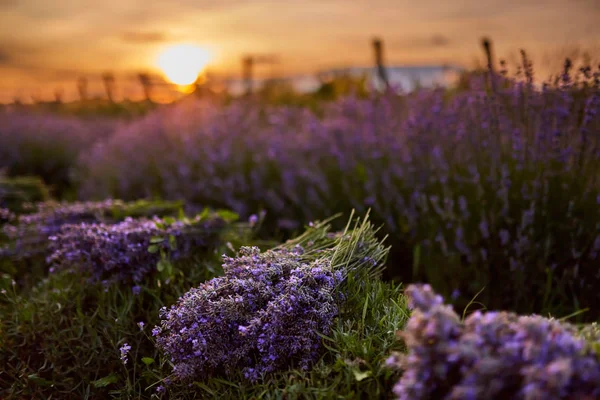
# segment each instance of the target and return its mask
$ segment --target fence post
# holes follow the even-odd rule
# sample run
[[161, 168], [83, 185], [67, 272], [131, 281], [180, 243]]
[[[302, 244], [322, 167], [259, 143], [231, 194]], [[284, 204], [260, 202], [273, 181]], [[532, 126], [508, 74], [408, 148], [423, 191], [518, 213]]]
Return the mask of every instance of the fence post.
[[146, 73], [138, 73], [138, 78], [143, 89], [145, 97], [147, 102], [152, 102], [151, 97], [151, 92], [152, 88], [150, 75]]
[[112, 103], [114, 102], [114, 88], [115, 78], [113, 74], [111, 73], [104, 73], [102, 76], [103, 81], [105, 86], [105, 89], [107, 96], [109, 102]]
[[245, 84], [246, 95], [251, 95], [253, 90], [253, 84], [252, 77], [254, 61], [252, 56], [247, 56], [242, 59], [243, 75], [243, 80]]
[[54, 92], [55, 103], [58, 104], [62, 104], [63, 102], [63, 92], [62, 88], [57, 88]]
[[80, 101], [84, 102], [87, 101], [88, 97], [87, 95], [88, 91], [88, 82], [86, 78], [82, 77], [78, 79], [77, 83], [77, 87], [80, 98]]
[[492, 46], [491, 40], [485, 36], [482, 40], [482, 44], [486, 55], [487, 61], [487, 65], [489, 76], [490, 83], [492, 91], [496, 93], [496, 87], [493, 55]]
[[374, 50], [375, 58], [375, 62], [379, 79], [384, 85], [387, 91], [390, 87], [388, 77], [385, 68], [383, 60], [383, 41], [379, 38], [374, 38], [372, 42]]

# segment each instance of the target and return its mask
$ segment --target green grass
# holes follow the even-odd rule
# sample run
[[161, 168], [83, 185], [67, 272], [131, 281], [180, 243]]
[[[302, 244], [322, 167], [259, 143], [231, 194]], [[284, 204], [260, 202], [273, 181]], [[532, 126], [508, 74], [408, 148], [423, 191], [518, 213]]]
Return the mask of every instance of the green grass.
[[[33, 398], [90, 399], [103, 399], [109, 397], [109, 391], [119, 387], [130, 387], [127, 383], [129, 372], [122, 367], [118, 348], [126, 341], [137, 351], [146, 356], [156, 358], [154, 346], [136, 324], [141, 321], [147, 324], [147, 330], [158, 322], [158, 311], [163, 306], [172, 304], [187, 290], [220, 273], [219, 255], [228, 250], [224, 246], [215, 252], [198, 257], [194, 262], [176, 263], [173, 275], [165, 279], [156, 275], [145, 283], [139, 295], [135, 295], [130, 287], [111, 286], [106, 288], [100, 284], [91, 284], [85, 275], [74, 273], [62, 273], [52, 274], [30, 290], [21, 293], [10, 282], [10, 275], [3, 276], [1, 287], [6, 291], [0, 295], [0, 363], [3, 367], [0, 373], [0, 398], [7, 399]], [[145, 387], [153, 383], [140, 373], [132, 387], [134, 391], [142, 392]], [[113, 382], [103, 387], [102, 380]]]
[[[155, 348], [150, 331], [158, 322], [159, 308], [173, 304], [184, 292], [220, 273], [220, 254], [231, 254], [239, 245], [257, 244], [243, 231], [230, 230], [224, 241], [228, 243], [213, 253], [204, 255], [193, 262], [176, 265], [175, 273], [167, 279], [157, 275], [147, 281], [138, 296], [128, 287], [111, 286], [106, 288], [99, 284], [90, 284], [85, 276], [77, 273], [57, 273], [41, 280], [25, 293], [12, 283], [8, 274], [0, 278], [0, 365], [0, 399], [103, 399], [158, 398], [154, 391], [171, 373], [171, 365]], [[242, 375], [232, 380], [213, 378], [188, 385], [174, 384], [169, 387], [169, 395], [162, 398], [183, 399], [219, 398], [228, 399], [309, 399], [388, 398], [398, 373], [384, 368], [384, 361], [392, 351], [402, 351], [402, 344], [396, 340], [396, 331], [403, 327], [409, 315], [400, 286], [382, 282], [377, 276], [378, 269], [364, 269], [362, 273], [350, 275], [343, 285], [348, 296], [331, 335], [322, 337], [326, 352], [310, 371], [291, 370], [272, 375], [256, 384], [249, 384]], [[357, 238], [377, 246], [382, 261], [387, 251], [375, 237], [373, 227], [365, 220], [352, 226], [350, 234], [328, 235], [327, 221], [314, 227], [311, 233], [284, 244], [290, 246], [314, 240], [315, 258], [327, 253], [338, 266], [348, 262], [347, 251], [363, 252]], [[119, 348], [126, 342], [132, 347], [127, 365], [121, 363]], [[328, 247], [333, 241], [347, 247]], [[137, 324], [141, 320], [146, 324], [142, 331]]]
[[24, 176], [11, 178], [0, 176], [0, 207], [6, 208], [16, 213], [24, 211], [24, 204], [28, 203], [46, 201], [50, 198], [49, 190], [41, 179], [37, 177]]

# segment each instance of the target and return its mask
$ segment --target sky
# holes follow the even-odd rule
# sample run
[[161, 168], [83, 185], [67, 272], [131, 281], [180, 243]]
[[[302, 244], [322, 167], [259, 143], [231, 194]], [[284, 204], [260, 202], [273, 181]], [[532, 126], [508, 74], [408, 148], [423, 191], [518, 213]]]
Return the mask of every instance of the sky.
[[600, 41], [600, 0], [234, 0], [0, 0], [0, 102], [10, 101], [16, 96], [49, 98], [59, 87], [67, 97], [76, 95], [76, 77], [89, 77], [91, 92], [102, 92], [100, 74], [109, 70], [116, 74], [122, 97], [135, 97], [140, 92], [133, 78], [138, 71], [159, 72], [154, 62], [158, 52], [171, 44], [192, 42], [210, 49], [216, 55], [209, 69], [220, 74], [239, 75], [241, 68], [240, 59], [245, 53], [278, 55], [279, 64], [257, 67], [257, 73], [280, 75], [306, 74], [327, 68], [371, 65], [373, 57], [370, 42], [373, 36], [380, 36], [384, 41], [386, 63], [397, 65], [426, 65], [453, 64], [468, 67], [481, 56], [480, 37], [492, 37], [497, 57], [514, 58], [520, 48], [528, 50], [541, 67], [548, 67], [566, 52], [576, 48], [598, 50]]

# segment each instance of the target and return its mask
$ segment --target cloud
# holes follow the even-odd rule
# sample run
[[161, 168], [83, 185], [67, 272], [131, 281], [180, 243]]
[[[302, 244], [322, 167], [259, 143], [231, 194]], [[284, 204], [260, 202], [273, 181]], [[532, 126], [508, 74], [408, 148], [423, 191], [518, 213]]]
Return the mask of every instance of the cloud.
[[440, 48], [450, 46], [452, 42], [447, 36], [438, 33], [430, 36], [419, 36], [396, 39], [389, 40], [387, 46], [392, 50], [422, 49]]
[[17, 1], [19, 0], [0, 0], [0, 9], [12, 8], [16, 6], [18, 4]]
[[0, 49], [0, 66], [9, 64], [11, 61], [11, 57], [10, 55], [6, 50]]
[[[227, 9], [243, 5], [250, 2], [247, 0], [199, 0], [168, 0], [167, 3], [172, 6], [173, 4], [181, 6], [187, 6], [194, 9], [205, 10], [216, 10]], [[160, 3], [164, 2], [164, 0], [159, 0], [156, 2]]]
[[430, 45], [434, 47], [443, 47], [448, 46], [451, 42], [448, 37], [445, 36], [441, 34], [436, 34], [429, 38], [428, 40]]
[[168, 37], [166, 33], [158, 31], [150, 32], [131, 32], [125, 32], [121, 35], [121, 39], [125, 42], [130, 43], [140, 44], [147, 43], [156, 43], [166, 41]]
[[[382, 35], [378, 36], [383, 42], [384, 49], [395, 50], [405, 50], [409, 49], [413, 50], [420, 49], [426, 49], [446, 47], [452, 45], [453, 41], [446, 35], [436, 33], [431, 35], [423, 35], [403, 36], [399, 37], [391, 35]], [[341, 45], [352, 45], [361, 44], [361, 46], [366, 46], [370, 39], [368, 35], [346, 35], [336, 41]]]
[[21, 64], [21, 60], [23, 55], [30, 55], [39, 51], [35, 46], [29, 46], [22, 43], [18, 43], [11, 41], [7, 41], [5, 42], [0, 42], [0, 66], [17, 67]]

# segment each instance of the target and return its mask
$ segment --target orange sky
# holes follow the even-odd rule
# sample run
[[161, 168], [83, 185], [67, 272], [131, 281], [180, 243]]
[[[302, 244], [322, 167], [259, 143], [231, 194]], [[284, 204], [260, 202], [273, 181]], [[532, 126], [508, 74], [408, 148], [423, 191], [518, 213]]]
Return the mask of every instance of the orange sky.
[[480, 53], [479, 39], [483, 34], [492, 37], [499, 57], [514, 54], [521, 46], [537, 56], [559, 53], [561, 49], [579, 46], [597, 50], [600, 37], [600, 0], [336, 0], [4, 0], [0, 0], [0, 102], [11, 101], [16, 94], [25, 98], [33, 94], [48, 98], [57, 87], [63, 88], [66, 98], [75, 94], [75, 78], [85, 75], [90, 77], [91, 91], [102, 92], [102, 85], [95, 77], [110, 69], [124, 82], [119, 86], [123, 96], [134, 96], [138, 89], [131, 77], [139, 70], [156, 70], [153, 61], [158, 50], [173, 43], [193, 42], [213, 48], [218, 55], [210, 69], [224, 73], [239, 74], [240, 56], [247, 52], [279, 54], [280, 66], [266, 68], [270, 73], [283, 74], [309, 73], [323, 68], [352, 65], [367, 65], [371, 63], [370, 38], [379, 34], [385, 41], [386, 60], [390, 64], [433, 64], [450, 63], [469, 66]]

